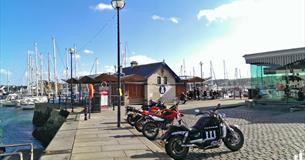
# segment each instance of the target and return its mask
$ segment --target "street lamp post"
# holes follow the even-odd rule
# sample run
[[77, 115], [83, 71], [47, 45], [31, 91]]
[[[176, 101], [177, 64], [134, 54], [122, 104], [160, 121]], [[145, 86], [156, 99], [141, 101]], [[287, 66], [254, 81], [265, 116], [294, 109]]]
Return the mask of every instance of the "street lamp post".
[[70, 54], [70, 56], [71, 68], [70, 66], [71, 70], [70, 68], [71, 74], [71, 79], [69, 80], [71, 80], [70, 84], [71, 82], [70, 86], [71, 94], [70, 92], [71, 104], [72, 112], [71, 110], [72, 114], [74, 112], [73, 101], [73, 58], [72, 58], [75, 51], [74, 48], [70, 48], [69, 50]]
[[112, 0], [112, 2], [111, 3], [113, 8], [116, 9], [117, 13], [117, 57], [118, 55], [117, 60], [117, 79], [118, 91], [117, 89], [118, 97], [118, 103], [117, 122], [117, 127], [120, 127], [121, 125], [121, 95], [120, 95], [122, 91], [121, 90], [120, 74], [121, 74], [120, 56], [120, 25], [119, 10], [123, 8], [125, 5], [125, 1], [123, 0]]

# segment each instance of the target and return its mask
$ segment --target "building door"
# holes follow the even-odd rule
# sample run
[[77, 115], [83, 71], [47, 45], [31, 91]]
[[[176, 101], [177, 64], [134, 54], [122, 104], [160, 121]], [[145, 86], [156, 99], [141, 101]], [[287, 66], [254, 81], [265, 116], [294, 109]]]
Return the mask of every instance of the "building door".
[[128, 104], [143, 104], [144, 102], [144, 84], [125, 84], [125, 92], [126, 100]]
[[186, 88], [185, 84], [176, 84], [176, 97], [178, 97], [178, 99], [183, 91], [186, 95]]

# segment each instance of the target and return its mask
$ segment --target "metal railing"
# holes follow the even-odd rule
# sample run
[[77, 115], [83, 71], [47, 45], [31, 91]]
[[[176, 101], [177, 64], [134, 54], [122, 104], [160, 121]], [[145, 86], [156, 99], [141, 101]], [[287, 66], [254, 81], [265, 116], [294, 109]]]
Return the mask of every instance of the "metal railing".
[[8, 153], [0, 154], [0, 157], [6, 157], [10, 156], [19, 155], [19, 159], [22, 160], [23, 160], [23, 156], [22, 152], [15, 152], [11, 153]]
[[[30, 160], [33, 160], [34, 158], [34, 148], [32, 143], [27, 143], [23, 144], [14, 144], [4, 145], [0, 145], [0, 147], [5, 147], [3, 148], [11, 147], [15, 147], [26, 146], [30, 146]], [[23, 160], [23, 156], [22, 152], [13, 152], [11, 153], [6, 153], [0, 154], [0, 157], [5, 157], [15, 155], [19, 155], [20, 160]]]

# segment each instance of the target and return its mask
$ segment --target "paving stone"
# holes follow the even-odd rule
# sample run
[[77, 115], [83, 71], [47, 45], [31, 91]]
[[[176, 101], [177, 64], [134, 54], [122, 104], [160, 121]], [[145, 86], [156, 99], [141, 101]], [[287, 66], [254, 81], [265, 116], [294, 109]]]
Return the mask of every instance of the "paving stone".
[[72, 154], [71, 160], [98, 160], [103, 158], [106, 159], [112, 159], [118, 157], [116, 158], [120, 157], [124, 157], [122, 158], [126, 157], [126, 154], [122, 151], [107, 151], [109, 152], [104, 152], [88, 153], [78, 153]]

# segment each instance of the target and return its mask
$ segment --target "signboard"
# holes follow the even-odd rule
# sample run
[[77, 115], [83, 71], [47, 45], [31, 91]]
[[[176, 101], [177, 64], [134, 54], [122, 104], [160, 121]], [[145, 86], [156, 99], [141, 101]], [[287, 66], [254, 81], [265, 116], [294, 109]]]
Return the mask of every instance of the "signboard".
[[107, 83], [105, 81], [104, 83], [103, 81], [102, 86], [99, 87], [99, 91], [101, 99], [100, 97], [100, 106], [101, 108], [105, 108], [108, 107], [108, 99], [109, 91], [109, 87], [107, 87]]
[[159, 92], [160, 94], [164, 94], [166, 91], [166, 87], [163, 85], [162, 84], [159, 88]]
[[101, 95], [100, 102], [100, 107], [102, 108], [106, 108], [108, 105], [108, 90], [104, 90], [100, 91], [100, 97]]

